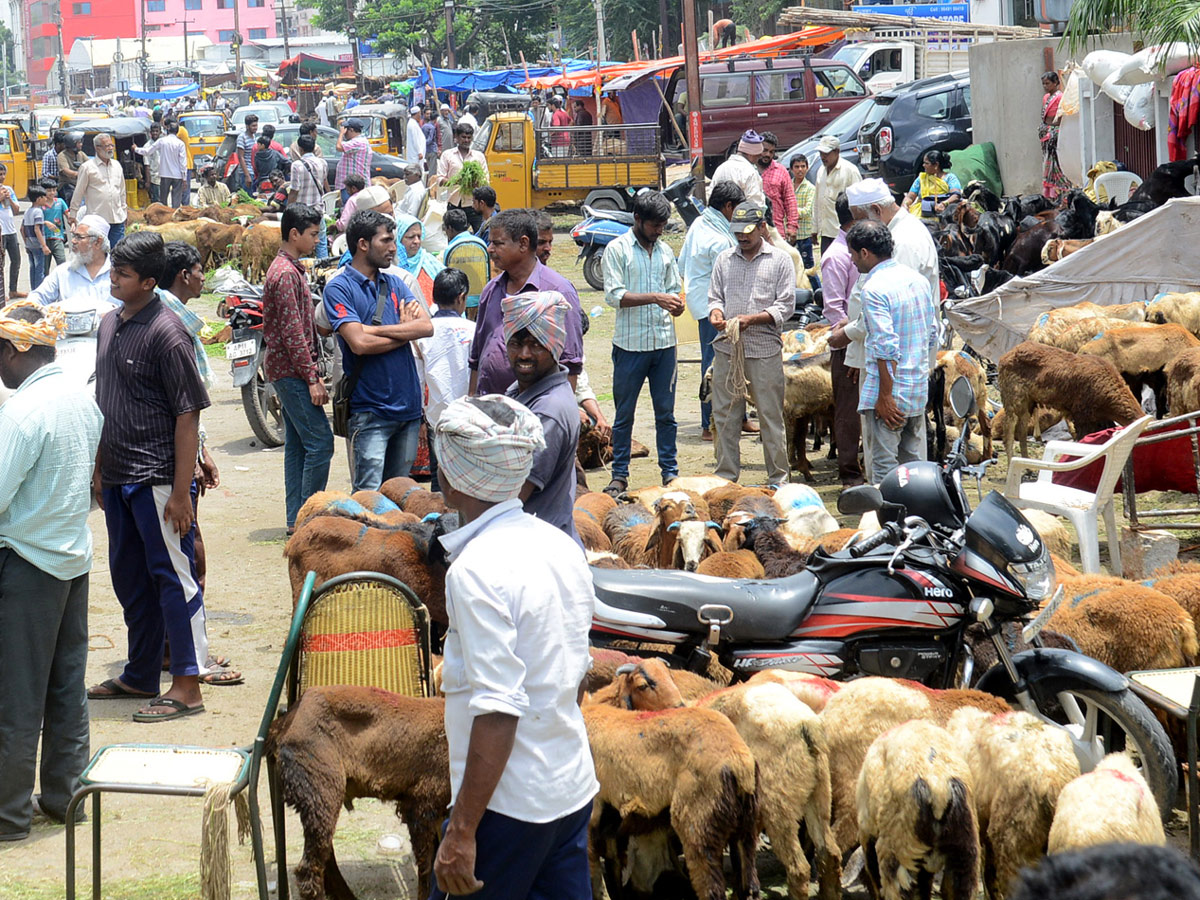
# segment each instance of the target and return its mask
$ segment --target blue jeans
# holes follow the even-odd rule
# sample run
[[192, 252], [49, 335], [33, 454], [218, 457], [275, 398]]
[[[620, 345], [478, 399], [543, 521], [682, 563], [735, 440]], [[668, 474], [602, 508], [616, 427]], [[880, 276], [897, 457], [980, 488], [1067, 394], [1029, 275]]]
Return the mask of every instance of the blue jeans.
[[26, 251], [30, 267], [30, 289], [35, 290], [41, 284], [45, 277], [47, 255], [41, 251], [40, 247], [35, 249], [26, 247]]
[[[814, 265], [813, 242], [812, 237], [797, 239], [795, 245], [802, 258], [802, 260], [806, 269], [811, 269]], [[815, 275], [809, 278], [813, 290], [817, 290], [821, 287], [819, 276]]]
[[108, 236], [110, 247], [114, 247], [125, 237], [126, 226], [125, 222], [114, 224], [110, 224], [110, 228]]
[[299, 378], [286, 377], [272, 383], [281, 403], [285, 431], [284, 462], [286, 523], [289, 528], [294, 526], [297, 514], [304, 502], [316, 492], [325, 490], [334, 448], [333, 434], [323, 406], [316, 406], [311, 401], [307, 384]]
[[383, 482], [394, 477], [408, 477], [417, 455], [421, 418], [400, 422], [384, 419], [369, 411], [352, 412], [349, 423], [351, 456], [353, 465], [352, 487], [354, 491], [365, 490], [378, 490]]
[[[701, 358], [701, 379], [712, 364], [715, 353], [712, 343], [719, 334], [708, 318], [701, 318], [698, 322]], [[710, 429], [711, 415], [711, 403], [700, 403], [702, 429], [706, 430]]]
[[613, 451], [612, 478], [628, 480], [633, 423], [636, 407], [643, 386], [648, 380], [655, 419], [658, 463], [664, 479], [679, 474], [676, 459], [676, 439], [677, 427], [674, 412], [676, 384], [676, 347], [651, 351], [628, 351], [614, 345], [612, 351], [613, 367], [613, 392], [615, 408], [612, 439]]
[[[325, 259], [329, 257], [329, 245], [328, 234], [323, 217], [319, 229], [318, 243], [316, 249], [316, 259]], [[322, 217], [324, 212], [322, 207]]]

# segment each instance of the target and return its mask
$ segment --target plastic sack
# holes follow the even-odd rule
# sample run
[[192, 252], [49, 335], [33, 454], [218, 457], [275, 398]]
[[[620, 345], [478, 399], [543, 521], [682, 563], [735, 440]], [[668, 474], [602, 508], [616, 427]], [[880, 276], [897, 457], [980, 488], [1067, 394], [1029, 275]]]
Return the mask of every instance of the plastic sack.
[[1080, 110], [1081, 83], [1088, 78], [1086, 74], [1080, 67], [1072, 66], [1066, 75], [1062, 98], [1059, 105], [1059, 114], [1064, 117], [1077, 115]]
[[1140, 130], [1147, 131], [1153, 129], [1155, 122], [1155, 100], [1156, 86], [1154, 82], [1133, 86], [1124, 105], [1124, 117], [1129, 124]]
[[435, 256], [440, 255], [446, 248], [448, 241], [442, 227], [443, 218], [447, 210], [447, 204], [441, 200], [430, 197], [427, 202], [426, 211], [422, 219], [422, 223], [424, 231], [423, 248]]
[[1094, 83], [1101, 85], [1114, 73], [1119, 71], [1129, 60], [1131, 55], [1116, 51], [1098, 50], [1089, 53], [1085, 56], [1081, 64], [1084, 71]]
[[1148, 47], [1130, 57], [1119, 70], [1117, 80], [1119, 84], [1134, 86], [1153, 82], [1171, 77], [1194, 64], [1193, 57], [1186, 43], [1178, 42], [1169, 44]]
[[1118, 84], [1116, 80], [1119, 73], [1114, 71], [1101, 85], [1101, 91], [1117, 103], [1123, 105], [1126, 103], [1130, 93], [1133, 90], [1133, 86], [1122, 85]]

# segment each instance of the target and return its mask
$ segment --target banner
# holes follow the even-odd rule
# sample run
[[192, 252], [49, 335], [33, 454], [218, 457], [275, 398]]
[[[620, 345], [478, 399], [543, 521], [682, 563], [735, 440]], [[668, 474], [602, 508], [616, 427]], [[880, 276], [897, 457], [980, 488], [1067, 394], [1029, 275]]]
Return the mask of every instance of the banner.
[[852, 12], [917, 18], [925, 18], [966, 23], [970, 21], [970, 8], [968, 3], [935, 3], [933, 4], [886, 5], [861, 5], [852, 7]]

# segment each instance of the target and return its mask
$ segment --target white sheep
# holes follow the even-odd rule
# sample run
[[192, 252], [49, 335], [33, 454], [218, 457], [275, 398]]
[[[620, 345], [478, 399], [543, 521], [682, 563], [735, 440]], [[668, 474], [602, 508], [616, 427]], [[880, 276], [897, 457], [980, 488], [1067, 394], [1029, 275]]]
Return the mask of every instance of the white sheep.
[[774, 499], [784, 513], [786, 520], [781, 526], [781, 530], [795, 537], [806, 538], [820, 537], [838, 529], [839, 523], [826, 509], [818, 493], [810, 486], [799, 484], [785, 484], [775, 492]]
[[1164, 845], [1166, 841], [1158, 805], [1147, 783], [1125, 753], [1113, 753], [1105, 757], [1094, 770], [1080, 776], [1069, 783], [1060, 792], [1048, 840], [1048, 851], [1052, 853], [1117, 842]]
[[969, 708], [956, 711], [946, 726], [970, 766], [982, 852], [984, 887], [988, 900], [999, 900], [1006, 896], [1017, 873], [1044, 855], [1059, 793], [1079, 772], [1079, 764], [1069, 732], [1021, 711], [996, 715]]
[[979, 850], [978, 830], [972, 799], [970, 770], [948, 732], [928, 722], [916, 720], [897, 726], [876, 739], [868, 749], [857, 785], [859, 837], [865, 856], [865, 869], [874, 898], [894, 900], [915, 895], [930, 900], [934, 874], [943, 872], [941, 895], [945, 900], [972, 900], [976, 891]]

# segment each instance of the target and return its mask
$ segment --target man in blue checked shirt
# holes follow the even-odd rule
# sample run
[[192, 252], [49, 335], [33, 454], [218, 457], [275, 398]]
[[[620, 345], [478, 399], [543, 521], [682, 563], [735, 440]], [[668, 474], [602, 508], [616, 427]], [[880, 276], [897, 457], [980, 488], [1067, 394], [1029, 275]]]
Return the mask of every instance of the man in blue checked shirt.
[[643, 384], [648, 381], [655, 416], [657, 453], [663, 485], [677, 477], [675, 399], [676, 377], [676, 336], [672, 320], [686, 309], [680, 294], [682, 282], [672, 249], [660, 239], [671, 212], [670, 204], [660, 192], [648, 191], [636, 196], [633, 206], [634, 226], [607, 246], [602, 261], [606, 302], [617, 310], [612, 349], [614, 405], [612, 478], [605, 492], [616, 496], [627, 489], [634, 413]]
[[893, 237], [885, 224], [873, 221], [860, 221], [847, 232], [847, 243], [858, 271], [867, 277], [861, 287], [863, 319], [866, 328], [865, 359], [858, 409], [862, 418], [862, 430], [869, 480], [877, 484], [898, 464], [926, 458], [925, 409], [928, 396], [928, 360], [937, 339], [937, 327], [928, 279], [893, 259]]

